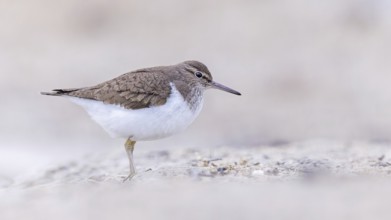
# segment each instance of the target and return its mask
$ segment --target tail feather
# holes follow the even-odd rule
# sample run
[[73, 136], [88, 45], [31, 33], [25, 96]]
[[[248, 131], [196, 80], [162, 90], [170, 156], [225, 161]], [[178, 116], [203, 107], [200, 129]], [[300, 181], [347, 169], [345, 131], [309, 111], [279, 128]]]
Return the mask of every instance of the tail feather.
[[59, 96], [66, 95], [74, 91], [79, 90], [77, 89], [56, 89], [52, 90], [52, 92], [42, 92], [39, 94], [44, 95], [55, 96]]

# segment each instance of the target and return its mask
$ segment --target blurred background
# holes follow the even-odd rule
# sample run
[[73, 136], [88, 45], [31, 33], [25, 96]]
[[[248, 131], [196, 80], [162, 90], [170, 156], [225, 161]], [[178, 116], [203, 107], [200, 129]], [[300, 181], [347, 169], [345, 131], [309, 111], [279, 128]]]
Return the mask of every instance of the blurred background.
[[0, 137], [0, 174], [14, 175], [25, 172], [35, 166], [71, 158], [95, 151], [122, 149], [123, 140], [113, 140], [77, 106], [62, 98], [42, 96], [38, 92], [59, 88], [90, 86], [135, 69], [160, 65], [169, 65], [192, 59], [201, 61], [208, 66], [216, 81], [240, 91], [243, 95], [239, 97], [218, 91], [207, 91], [203, 112], [198, 119], [186, 132], [161, 141], [139, 143], [139, 148], [179, 147], [183, 146], [212, 147], [221, 145], [246, 146], [320, 138], [343, 140], [364, 140], [387, 141], [391, 138], [391, 40], [391, 2], [387, 0], [340, 0], [318, 1], [305, 0], [191, 1], [170, 0], [160, 1], [90, 0], [82, 1], [36, 0], [32, 1], [12, 0], [0, 0]]

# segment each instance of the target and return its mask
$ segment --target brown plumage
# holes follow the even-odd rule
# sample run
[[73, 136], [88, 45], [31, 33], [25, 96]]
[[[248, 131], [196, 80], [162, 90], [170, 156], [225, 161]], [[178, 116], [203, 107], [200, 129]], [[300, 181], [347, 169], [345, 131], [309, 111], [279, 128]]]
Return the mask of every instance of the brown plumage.
[[195, 71], [202, 71], [205, 75], [206, 82], [212, 80], [211, 74], [205, 65], [197, 61], [186, 61], [179, 64], [170, 66], [163, 66], [141, 69], [124, 74], [113, 79], [99, 84], [95, 86], [75, 89], [56, 89], [49, 93], [43, 92], [44, 95], [64, 96], [68, 96], [101, 101], [107, 104], [112, 104], [119, 105], [127, 109], [137, 109], [161, 105], [165, 104], [170, 94], [171, 87], [170, 82], [174, 84], [181, 93], [185, 100], [191, 101], [191, 93], [193, 89], [197, 89], [197, 86], [193, 86], [200, 80], [193, 76]]

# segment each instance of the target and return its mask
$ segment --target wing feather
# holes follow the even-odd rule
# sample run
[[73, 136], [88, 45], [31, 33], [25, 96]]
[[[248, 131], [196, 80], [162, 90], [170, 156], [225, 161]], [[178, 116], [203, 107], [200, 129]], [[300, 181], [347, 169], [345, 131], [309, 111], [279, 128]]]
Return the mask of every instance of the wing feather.
[[[162, 71], [147, 69], [144, 71], [140, 70], [124, 74], [118, 77], [95, 86], [78, 89], [73, 89], [66, 93], [61, 94], [81, 98], [102, 101], [105, 103], [119, 105], [127, 109], [138, 109], [161, 105], [165, 104], [170, 93], [171, 88], [169, 83], [168, 76]], [[68, 91], [66, 90], [58, 90], [61, 91]]]

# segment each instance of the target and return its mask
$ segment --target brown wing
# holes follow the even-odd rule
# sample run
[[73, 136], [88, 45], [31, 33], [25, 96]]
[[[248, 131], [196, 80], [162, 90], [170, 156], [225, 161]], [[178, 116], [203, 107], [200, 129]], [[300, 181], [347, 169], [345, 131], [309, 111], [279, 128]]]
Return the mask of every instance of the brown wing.
[[[101, 101], [108, 104], [114, 104], [119, 105], [127, 109], [137, 109], [161, 105], [165, 104], [170, 93], [170, 85], [166, 75], [162, 71], [151, 69], [146, 69], [124, 74], [118, 77], [95, 86], [80, 89], [62, 90], [66, 95], [76, 97]], [[61, 90], [57, 90], [58, 93]]]

